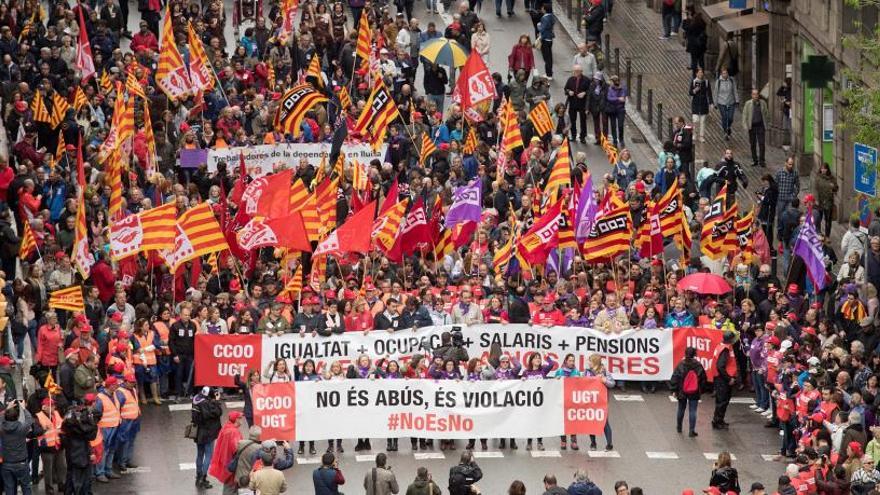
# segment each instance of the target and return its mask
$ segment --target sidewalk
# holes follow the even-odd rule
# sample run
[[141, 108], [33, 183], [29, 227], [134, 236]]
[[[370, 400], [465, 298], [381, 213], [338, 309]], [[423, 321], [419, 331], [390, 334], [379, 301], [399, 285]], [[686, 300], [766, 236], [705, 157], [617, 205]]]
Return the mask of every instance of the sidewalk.
[[[627, 115], [657, 152], [662, 144], [657, 137], [656, 111], [653, 125], [647, 124], [647, 91], [652, 88], [654, 105], [663, 103], [663, 139], [669, 139], [665, 121], [669, 117], [684, 116], [687, 121], [691, 121], [691, 101], [688, 91], [691, 80], [690, 57], [678, 37], [664, 41], [658, 39], [661, 33], [661, 19], [659, 14], [646, 6], [643, 0], [617, 0], [614, 5], [613, 15], [606, 24], [604, 33], [610, 35], [611, 60], [607, 60], [606, 74], [614, 71], [614, 49], [619, 49], [621, 72], [625, 72], [625, 60], [628, 56], [632, 62], [632, 83], [635, 87], [636, 74], [641, 74], [643, 78], [643, 115], [639, 115], [635, 107], [635, 88], [630, 88], [631, 103], [627, 107]], [[741, 126], [741, 104], [735, 115], [732, 138], [726, 141], [721, 130], [720, 116], [717, 110], [712, 110], [706, 121], [705, 143], [700, 143], [695, 137], [695, 157], [698, 164], [702, 159], [717, 164], [726, 148], [732, 148], [736, 160], [742, 164], [749, 181], [748, 191], [740, 187], [740, 211], [744, 211], [757, 200], [755, 192], [761, 185], [760, 177], [766, 173], [775, 174], [781, 168], [787, 155], [783, 149], [768, 145], [766, 149], [767, 168], [752, 167], [748, 136]], [[556, 7], [561, 26], [576, 43], [583, 42], [584, 32], [577, 30], [577, 17], [566, 18], [566, 5], [557, 0]], [[845, 225], [835, 224], [832, 231], [832, 245], [839, 246], [839, 241], [846, 229]], [[810, 176], [801, 176], [801, 191], [809, 191], [811, 184]], [[655, 169], [658, 164], [652, 163], [639, 166]]]

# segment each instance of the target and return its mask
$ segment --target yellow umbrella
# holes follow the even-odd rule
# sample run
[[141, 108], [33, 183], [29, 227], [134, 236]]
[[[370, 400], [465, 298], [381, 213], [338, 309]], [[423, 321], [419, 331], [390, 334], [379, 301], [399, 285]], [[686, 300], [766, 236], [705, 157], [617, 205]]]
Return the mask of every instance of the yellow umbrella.
[[439, 65], [459, 67], [463, 66], [466, 62], [469, 51], [456, 41], [441, 37], [426, 41], [421, 45], [419, 54], [421, 58], [431, 63]]

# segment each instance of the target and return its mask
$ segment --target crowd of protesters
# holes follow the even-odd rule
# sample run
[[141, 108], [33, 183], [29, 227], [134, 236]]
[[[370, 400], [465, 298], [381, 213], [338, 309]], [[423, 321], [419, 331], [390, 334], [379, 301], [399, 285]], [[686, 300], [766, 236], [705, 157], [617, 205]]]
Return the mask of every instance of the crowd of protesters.
[[[476, 129], [478, 143], [473, 153], [463, 153], [466, 125], [460, 107], [449, 99], [456, 71], [418, 58], [420, 43], [445, 35], [489, 58], [490, 40], [472, 1], [448, 6], [454, 20], [445, 28], [436, 16], [424, 25], [413, 16], [412, 1], [327, 3], [303, 0], [293, 38], [285, 44], [279, 37], [281, 4], [263, 3], [264, 13], [234, 41], [223, 36], [227, 20], [221, 0], [192, 4], [171, 0], [169, 10], [178, 47], [188, 59], [187, 22], [191, 22], [216, 73], [217, 88], [202, 95], [172, 102], [155, 84], [162, 5], [151, 0], [138, 2], [139, 32], [129, 33], [129, 2], [49, 3], [26, 0], [0, 4], [0, 80], [8, 160], [0, 161], [0, 238], [6, 317], [0, 371], [6, 401], [2, 425], [2, 479], [7, 494], [43, 480], [48, 493], [90, 494], [92, 480], [108, 484], [134, 465], [132, 455], [142, 409], [172, 401], [192, 401], [193, 439], [198, 447], [196, 487], [210, 488], [209, 473], [230, 493], [245, 485], [266, 494], [285, 490], [284, 479], [273, 471], [290, 468], [295, 450], [317, 454], [314, 443], [296, 446], [261, 440], [258, 427], [241, 436], [241, 422], [253, 423], [248, 388], [262, 381], [416, 377], [476, 380], [601, 375], [608, 387], [619, 387], [596, 355], [580, 370], [569, 355], [557, 362], [535, 353], [520, 364], [496, 349], [486, 361], [467, 355], [454, 334], [407, 365], [366, 355], [347, 369], [337, 363], [319, 373], [312, 362], [280, 362], [237, 378], [246, 409], [223, 416], [219, 390], [194, 388], [192, 376], [195, 334], [391, 331], [441, 324], [523, 323], [593, 327], [605, 332], [698, 325], [725, 332], [716, 360], [714, 429], [725, 430], [725, 402], [734, 391], [752, 393], [769, 429], [781, 431], [779, 454], [787, 463], [778, 493], [869, 494], [880, 481], [874, 462], [880, 454], [880, 319], [880, 219], [862, 234], [856, 220], [836, 247], [829, 239], [837, 184], [826, 164], [818, 169], [811, 192], [803, 195], [794, 158], [762, 177], [752, 253], [718, 263], [700, 256], [699, 234], [709, 201], [724, 184], [732, 195], [749, 181], [732, 152], [696, 171], [694, 141], [704, 141], [705, 116], [713, 101], [724, 106], [724, 132], [729, 136], [739, 95], [729, 69], [712, 85], [704, 79], [698, 21], [684, 24], [693, 60], [694, 127], [681, 116], [656, 163], [635, 163], [623, 137], [627, 89], [605, 65], [599, 45], [610, 1], [593, 0], [585, 6], [587, 41], [573, 58], [563, 94], [552, 94], [554, 21], [549, 3], [525, 2], [536, 28], [510, 49], [508, 74], [494, 73], [497, 97]], [[396, 182], [401, 195], [449, 205], [453, 189], [481, 177], [484, 213], [473, 235], [439, 260], [428, 253], [393, 262], [379, 252], [353, 259], [330, 259], [325, 277], [297, 298], [279, 297], [291, 270], [269, 249], [259, 250], [248, 264], [225, 253], [214, 271], [204, 257], [171, 274], [162, 262], [142, 255], [121, 263], [110, 261], [107, 232], [110, 188], [107, 165], [97, 157], [112, 120], [117, 82], [134, 74], [147, 96], [136, 104], [131, 166], [122, 177], [125, 216], [173, 201], [180, 212], [207, 200], [222, 218], [233, 217], [236, 205], [220, 197], [233, 189], [236, 167], [180, 169], [179, 150], [285, 142], [330, 142], [341, 118], [351, 140], [364, 139], [353, 128], [371, 88], [355, 59], [358, 20], [365, 15], [383, 44], [377, 64], [401, 114], [389, 129], [387, 157], [368, 164], [372, 199], [382, 199]], [[592, 147], [603, 135], [621, 150], [611, 172], [596, 180], [597, 198], [613, 187], [628, 202], [636, 229], [645, 221], [646, 200], [659, 198], [677, 178], [694, 241], [690, 258], [625, 255], [606, 263], [588, 264], [578, 255], [554, 268], [509, 278], [493, 269], [494, 252], [533, 223], [563, 136]], [[307, 113], [299, 139], [272, 128], [281, 92], [298, 81], [314, 55], [320, 56], [323, 83], [334, 93], [351, 87], [352, 106], [340, 109], [338, 98]], [[831, 283], [818, 293], [793, 254], [793, 243], [808, 211], [816, 216]], [[84, 281], [72, 263], [76, 206], [78, 142], [84, 159], [87, 237], [96, 262]], [[701, 370], [696, 391], [688, 372], [699, 370], [691, 351], [668, 386], [679, 397], [678, 431], [689, 408], [689, 433], [695, 437], [696, 398], [709, 387]], [[498, 109], [505, 98], [515, 109], [525, 145], [500, 173], [497, 168]], [[77, 110], [70, 110], [57, 127], [34, 119], [33, 103], [37, 90], [47, 102], [56, 94], [72, 99], [79, 87], [88, 100]], [[763, 127], [770, 116], [756, 90], [743, 108], [743, 124], [754, 142], [753, 163], [763, 166]], [[331, 439], [314, 478], [316, 494], [333, 494], [344, 480], [334, 458], [345, 451], [341, 440]], [[717, 298], [678, 289], [683, 275], [711, 270], [724, 276], [734, 290]], [[75, 62], [81, 9], [98, 74], [83, 82]], [[75, 285], [84, 286], [85, 311], [50, 310], [49, 292]], [[448, 487], [452, 494], [479, 493], [472, 459], [465, 454]], [[741, 492], [728, 458], [719, 457], [708, 493]], [[550, 104], [555, 129], [540, 137], [526, 114], [543, 100]], [[339, 183], [337, 213], [341, 224], [353, 203], [351, 169], [347, 164]], [[151, 107], [157, 167], [148, 177], [143, 105]], [[586, 472], [577, 472], [567, 494], [596, 494]], [[412, 493], [438, 493], [429, 473], [419, 469]], [[16, 259], [26, 223], [38, 248], [25, 259]], [[418, 162], [420, 135], [426, 132], [439, 150], [425, 162]], [[577, 184], [588, 170], [585, 152], [573, 154], [572, 180]], [[312, 185], [316, 167], [302, 162], [295, 178]], [[679, 21], [666, 11], [664, 37], [677, 33]], [[11, 378], [29, 362], [24, 391]], [[550, 474], [544, 480], [547, 493], [565, 493]], [[533, 38], [540, 39], [543, 75], [537, 70]], [[412, 450], [434, 448], [433, 440], [411, 439]], [[613, 487], [616, 494], [642, 493], [621, 481]], [[371, 484], [389, 480], [365, 479], [367, 493], [390, 493]], [[576, 437], [561, 438], [561, 448], [579, 449]], [[372, 451], [370, 439], [359, 439], [353, 450]], [[543, 439], [526, 439], [526, 448], [544, 449]], [[516, 439], [498, 439], [499, 447], [517, 449]], [[610, 421], [605, 430], [605, 449], [613, 449]], [[509, 494], [525, 494], [522, 482], [513, 482]], [[641, 390], [651, 393], [664, 384], [644, 382]], [[457, 449], [456, 442], [442, 440], [438, 449]], [[388, 439], [385, 450], [398, 451], [397, 439]], [[765, 493], [757, 482], [750, 493]]]

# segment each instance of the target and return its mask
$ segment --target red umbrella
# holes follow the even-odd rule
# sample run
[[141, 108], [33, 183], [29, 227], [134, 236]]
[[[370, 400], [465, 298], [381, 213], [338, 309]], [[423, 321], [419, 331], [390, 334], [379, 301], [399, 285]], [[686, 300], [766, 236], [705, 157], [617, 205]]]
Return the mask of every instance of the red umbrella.
[[732, 289], [725, 279], [721, 276], [709, 273], [698, 272], [684, 277], [678, 282], [677, 287], [682, 290], [690, 291], [705, 295], [707, 294], [720, 295], [730, 292]]

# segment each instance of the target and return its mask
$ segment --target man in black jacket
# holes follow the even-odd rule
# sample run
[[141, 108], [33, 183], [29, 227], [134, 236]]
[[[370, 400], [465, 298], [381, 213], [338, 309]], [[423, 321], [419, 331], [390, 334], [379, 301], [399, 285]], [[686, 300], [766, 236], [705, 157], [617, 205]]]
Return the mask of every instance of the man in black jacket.
[[449, 476], [449, 495], [470, 495], [474, 493], [479, 493], [474, 491], [473, 485], [481, 479], [483, 475], [481, 469], [475, 462], [471, 451], [467, 450], [461, 453], [460, 464], [451, 468]]
[[735, 200], [738, 184], [741, 182], [744, 188], [748, 188], [748, 179], [741, 166], [733, 157], [733, 153], [731, 149], [726, 149], [722, 160], [716, 167], [716, 176], [719, 180], [723, 180], [727, 187], [727, 206], [730, 207]]
[[571, 130], [570, 140], [574, 142], [577, 138], [578, 121], [580, 125], [580, 143], [586, 143], [586, 117], [587, 99], [590, 83], [590, 78], [584, 77], [581, 65], [573, 65], [573, 73], [566, 83], [564, 89], [567, 97], [567, 101]]
[[62, 424], [62, 434], [61, 438], [65, 453], [67, 467], [66, 488], [68, 493], [78, 495], [91, 493], [91, 477], [92, 467], [90, 442], [95, 439], [98, 433], [97, 421], [89, 407], [80, 406], [69, 411]]
[[695, 179], [694, 161], [695, 161], [693, 137], [693, 126], [686, 123], [684, 117], [678, 115], [674, 122], [674, 129], [672, 137], [672, 141], [681, 163], [681, 170], [685, 171], [690, 179]]
[[191, 308], [185, 307], [180, 310], [180, 319], [170, 326], [169, 344], [176, 370], [175, 379], [177, 397], [183, 399], [188, 396], [191, 390], [193, 359], [194, 361], [194, 339], [196, 331], [195, 325], [191, 318]]
[[[681, 434], [685, 410], [688, 409], [689, 423], [689, 437], [696, 437], [695, 426], [697, 418], [697, 409], [702, 389], [707, 381], [705, 369], [696, 358], [696, 349], [688, 346], [685, 351], [685, 357], [676, 367], [670, 380], [670, 389], [678, 400], [678, 407], [676, 419], [677, 432]], [[685, 391], [685, 389], [693, 387], [689, 374], [692, 370], [696, 375], [696, 391], [691, 390]], [[687, 387], [684, 386], [687, 381]]]
[[[31, 476], [29, 471], [27, 442], [33, 426], [33, 417], [24, 405], [23, 401], [19, 400], [7, 406], [4, 412], [4, 420], [0, 429], [0, 441], [2, 441], [2, 449], [3, 463], [1, 468], [6, 492], [16, 492], [19, 486], [24, 493], [29, 493], [31, 485]], [[42, 434], [41, 430], [38, 434]]]

